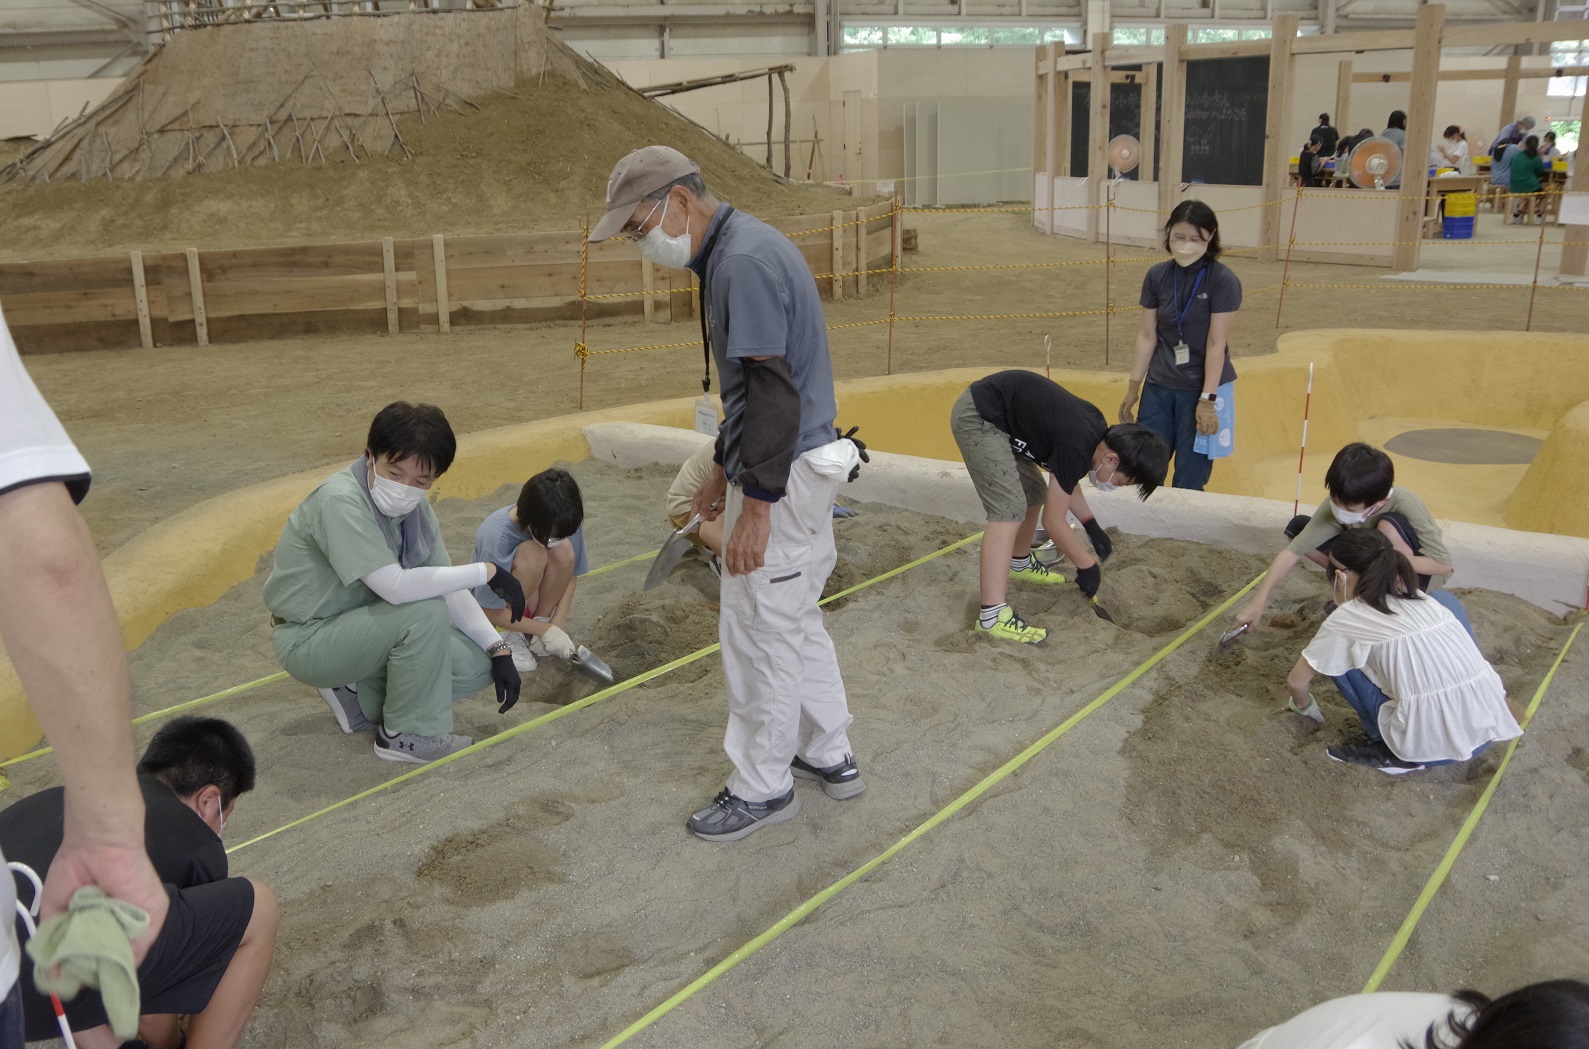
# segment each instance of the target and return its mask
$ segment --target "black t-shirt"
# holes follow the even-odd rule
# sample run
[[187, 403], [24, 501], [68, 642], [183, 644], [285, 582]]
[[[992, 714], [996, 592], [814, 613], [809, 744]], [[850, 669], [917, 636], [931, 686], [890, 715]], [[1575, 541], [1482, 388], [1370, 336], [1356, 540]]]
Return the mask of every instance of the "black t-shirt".
[[1317, 139], [1322, 142], [1321, 154], [1326, 156], [1333, 155], [1339, 142], [1339, 131], [1332, 125], [1324, 124], [1315, 128], [1311, 133], [1310, 138]]
[[[1157, 341], [1146, 378], [1148, 382], [1171, 389], [1199, 390], [1203, 388], [1206, 346], [1212, 313], [1238, 312], [1242, 298], [1241, 284], [1234, 272], [1220, 262], [1201, 261], [1183, 269], [1172, 259], [1151, 267], [1144, 277], [1140, 301], [1142, 307], [1157, 310]], [[1224, 364], [1218, 386], [1233, 381], [1236, 377], [1227, 344]], [[1176, 366], [1174, 347], [1184, 337], [1189, 350], [1187, 365]], [[1184, 322], [1177, 324], [1184, 310]]]
[[[161, 881], [182, 889], [227, 878], [228, 864], [221, 840], [209, 826], [165, 785], [153, 777], [138, 776], [146, 807], [145, 840], [150, 859]], [[61, 844], [64, 827], [64, 788], [55, 787], [33, 794], [0, 811], [0, 847], [8, 861], [28, 864], [43, 878]], [[31, 899], [31, 889], [18, 875], [18, 888], [25, 900]]]
[[1046, 378], [1025, 370], [1010, 370], [993, 374], [971, 384], [970, 389], [976, 409], [983, 418], [1006, 434], [1015, 453], [1044, 467], [1065, 492], [1070, 493], [1091, 467], [1092, 456], [1109, 427], [1100, 409]]

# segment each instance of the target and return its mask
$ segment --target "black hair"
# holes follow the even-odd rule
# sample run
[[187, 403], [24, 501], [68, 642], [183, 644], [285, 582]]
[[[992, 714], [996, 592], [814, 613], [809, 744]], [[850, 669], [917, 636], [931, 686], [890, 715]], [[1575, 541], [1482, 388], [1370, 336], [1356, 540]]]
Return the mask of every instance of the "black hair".
[[1321, 113], [1319, 116], [1320, 125], [1329, 124], [1329, 113]]
[[1375, 528], [1348, 528], [1330, 545], [1329, 556], [1343, 567], [1359, 576], [1354, 595], [1380, 613], [1392, 614], [1386, 599], [1391, 596], [1410, 598], [1419, 597], [1419, 580], [1408, 559], [1393, 547], [1389, 539]]
[[1553, 130], [1544, 132], [1543, 137], [1553, 141], [1557, 140], [1557, 134]]
[[1539, 137], [1531, 134], [1524, 140], [1521, 148], [1525, 154], [1531, 157], [1538, 157]]
[[1461, 128], [1457, 125], [1448, 125], [1443, 133], [1443, 137], [1448, 138], [1461, 134]]
[[1396, 110], [1391, 112], [1387, 122], [1387, 128], [1405, 130], [1406, 126], [1406, 113], [1400, 110]]
[[223, 808], [255, 787], [256, 765], [252, 749], [237, 727], [221, 719], [184, 716], [173, 719], [162, 726], [150, 741], [137, 767], [139, 773], [156, 777], [180, 797], [187, 799], [209, 784], [220, 789]]
[[1387, 498], [1394, 483], [1394, 466], [1388, 455], [1381, 450], [1362, 442], [1354, 442], [1339, 449], [1326, 472], [1325, 485], [1332, 498], [1344, 507], [1373, 505]]
[[[1446, 1020], [1430, 1025], [1421, 1046], [1407, 1040], [1401, 1042], [1402, 1049], [1589, 1049], [1589, 985], [1573, 979], [1536, 982], [1493, 1000], [1473, 990], [1458, 990], [1452, 995], [1477, 1011], [1465, 1019], [1453, 1014]], [[1440, 1034], [1440, 1027], [1447, 1026], [1456, 1041], [1448, 1043]]]
[[708, 199], [711, 195], [702, 175], [698, 172], [691, 172], [665, 185], [643, 198], [645, 202], [652, 203], [660, 201], [675, 187], [683, 187], [693, 196], [699, 199]]
[[1162, 439], [1141, 424], [1117, 424], [1108, 428], [1103, 442], [1120, 457], [1119, 470], [1129, 476], [1137, 488], [1139, 499], [1145, 500], [1162, 484], [1168, 468], [1170, 451]]
[[1170, 232], [1173, 226], [1183, 222], [1188, 223], [1209, 235], [1206, 256], [1209, 261], [1216, 261], [1221, 250], [1217, 216], [1212, 208], [1201, 200], [1189, 199], [1176, 204], [1163, 228], [1165, 250], [1170, 251]]
[[384, 458], [397, 463], [413, 458], [439, 476], [450, 468], [456, 453], [456, 438], [443, 412], [437, 406], [399, 401], [387, 405], [373, 418], [365, 445], [375, 461]]
[[515, 509], [519, 527], [544, 546], [550, 539], [565, 539], [573, 535], [583, 522], [583, 505], [581, 492], [576, 481], [566, 470], [550, 468], [531, 477], [521, 489]]

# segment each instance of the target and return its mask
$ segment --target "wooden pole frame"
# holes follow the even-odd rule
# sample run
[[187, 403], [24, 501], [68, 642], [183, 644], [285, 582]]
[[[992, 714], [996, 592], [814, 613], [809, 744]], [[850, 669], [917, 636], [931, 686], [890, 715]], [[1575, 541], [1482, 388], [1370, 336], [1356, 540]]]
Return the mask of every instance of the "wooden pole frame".
[[394, 241], [392, 237], [384, 237], [382, 241], [383, 280], [388, 334], [395, 335], [400, 332], [400, 325], [398, 309]]
[[1105, 56], [1112, 34], [1101, 32], [1093, 35], [1090, 74], [1089, 152], [1088, 179], [1090, 185], [1089, 202], [1092, 206], [1088, 220], [1089, 239], [1097, 242], [1103, 237], [1103, 224], [1099, 222], [1099, 210], [1107, 206], [1107, 184], [1109, 180], [1108, 152], [1110, 109], [1110, 72]]
[[209, 340], [200, 257], [197, 248], [190, 248], [186, 251], [187, 269], [198, 346], [209, 346]]
[[151, 319], [145, 271], [142, 251], [131, 251], [129, 257], [137, 311], [141, 346], [145, 349], [153, 348]]
[[1401, 170], [1400, 198], [1397, 204], [1397, 218], [1391, 266], [1401, 272], [1416, 270], [1419, 261], [1428, 186], [1427, 160], [1433, 139], [1433, 120], [1446, 7], [1442, 4], [1422, 4], [1418, 9], [1407, 125]]
[[1188, 34], [1188, 24], [1178, 23], [1166, 27], [1161, 73], [1163, 77], [1162, 111], [1159, 115], [1160, 141], [1158, 192], [1158, 206], [1161, 218], [1168, 215], [1180, 198], [1184, 150], [1184, 122], [1186, 98], [1186, 61], [1183, 56]]
[[1268, 94], [1263, 169], [1263, 194], [1266, 205], [1261, 214], [1258, 261], [1273, 262], [1278, 259], [1279, 232], [1281, 223], [1280, 206], [1289, 183], [1289, 145], [1286, 137], [1291, 114], [1294, 76], [1293, 55], [1299, 20], [1297, 15], [1280, 15], [1274, 19], [1269, 60]]
[[432, 248], [434, 267], [434, 279], [438, 324], [441, 333], [450, 333], [450, 301], [448, 293], [446, 263], [445, 234], [435, 234], [432, 238]]

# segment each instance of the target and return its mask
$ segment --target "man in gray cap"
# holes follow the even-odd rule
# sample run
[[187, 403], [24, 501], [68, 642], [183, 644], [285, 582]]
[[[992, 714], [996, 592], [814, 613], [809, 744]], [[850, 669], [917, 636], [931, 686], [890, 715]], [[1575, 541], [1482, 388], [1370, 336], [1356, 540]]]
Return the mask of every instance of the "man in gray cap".
[[626, 234], [655, 265], [691, 269], [699, 279], [706, 368], [703, 389], [709, 389], [712, 361], [719, 371], [723, 412], [711, 475], [695, 494], [691, 511], [710, 521], [723, 514], [725, 543], [720, 595], [720, 639], [730, 711], [724, 746], [735, 770], [713, 802], [688, 818], [688, 830], [707, 841], [733, 841], [794, 816], [799, 808], [793, 777], [815, 780], [832, 799], [855, 798], [864, 788], [846, 736], [851, 720], [835, 651], [817, 603], [836, 560], [831, 513], [836, 487], [858, 471], [859, 443], [836, 437], [832, 371], [819, 292], [799, 248], [770, 226], [715, 199], [692, 161], [672, 148], [651, 145], [628, 154], [616, 164], [607, 186], [605, 214], [591, 234], [592, 241]]

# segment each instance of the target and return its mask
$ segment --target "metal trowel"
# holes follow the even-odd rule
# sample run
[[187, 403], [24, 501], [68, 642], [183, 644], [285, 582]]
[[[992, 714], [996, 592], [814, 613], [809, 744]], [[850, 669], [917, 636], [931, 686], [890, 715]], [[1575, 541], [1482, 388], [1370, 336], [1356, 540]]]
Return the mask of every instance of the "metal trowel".
[[691, 517], [686, 524], [670, 535], [660, 548], [651, 566], [643, 586], [643, 591], [650, 591], [664, 583], [693, 545], [689, 537], [700, 525], [702, 518], [698, 514]]
[[587, 647], [580, 645], [573, 656], [569, 657], [569, 662], [574, 669], [582, 674], [606, 685], [613, 685], [616, 680], [615, 674], [609, 665], [591, 652]]
[[1244, 634], [1250, 629], [1250, 624], [1242, 623], [1222, 633], [1219, 638], [1218, 645], [1221, 650], [1227, 649], [1231, 643]]
[[1102, 606], [1098, 602], [1096, 596], [1089, 599], [1092, 610], [1097, 617], [1111, 623], [1115, 622], [1111, 614]]

